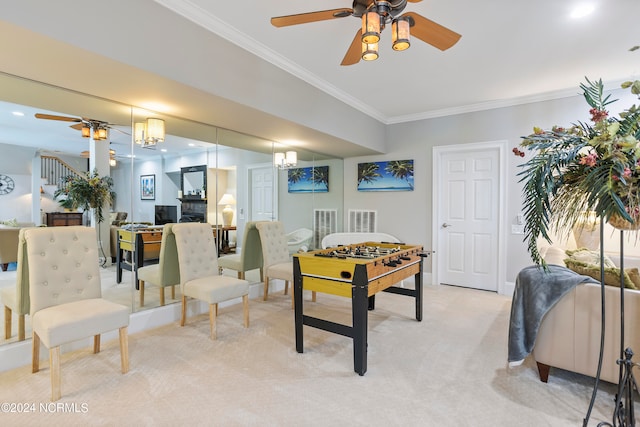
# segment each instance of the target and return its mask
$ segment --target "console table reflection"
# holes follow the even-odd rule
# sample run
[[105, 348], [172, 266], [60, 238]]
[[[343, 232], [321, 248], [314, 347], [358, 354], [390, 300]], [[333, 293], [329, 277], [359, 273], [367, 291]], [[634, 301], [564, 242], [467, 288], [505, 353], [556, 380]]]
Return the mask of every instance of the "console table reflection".
[[220, 236], [217, 240], [218, 244], [218, 255], [222, 254], [226, 254], [233, 251], [231, 247], [230, 249], [229, 242], [229, 231], [235, 231], [237, 226], [228, 226], [230, 227], [221, 226], [219, 228], [220, 232]]
[[57, 226], [62, 226], [83, 225], [83, 213], [73, 212], [45, 212], [46, 218], [46, 225], [50, 227]]
[[[143, 228], [136, 230], [118, 229], [116, 259], [116, 282], [121, 284], [122, 278], [122, 270], [135, 271], [135, 285], [137, 290], [139, 286], [137, 275], [137, 269], [145, 265], [153, 264], [158, 262], [160, 252], [163, 230], [163, 226], [158, 227], [153, 227]], [[229, 227], [218, 227], [212, 226], [212, 230], [218, 250], [218, 254], [224, 253], [228, 253], [232, 250], [229, 246], [229, 231], [237, 230], [235, 226]], [[217, 230], [220, 230], [219, 237]], [[129, 252], [128, 256], [124, 253]]]
[[[138, 290], [137, 269], [146, 263], [149, 264], [157, 263], [160, 251], [162, 236], [162, 227], [154, 228], [150, 228], [152, 227], [135, 230], [118, 229], [116, 260], [116, 283], [122, 283], [122, 269], [135, 272], [135, 286]], [[129, 254], [128, 258], [125, 254], [126, 250]]]

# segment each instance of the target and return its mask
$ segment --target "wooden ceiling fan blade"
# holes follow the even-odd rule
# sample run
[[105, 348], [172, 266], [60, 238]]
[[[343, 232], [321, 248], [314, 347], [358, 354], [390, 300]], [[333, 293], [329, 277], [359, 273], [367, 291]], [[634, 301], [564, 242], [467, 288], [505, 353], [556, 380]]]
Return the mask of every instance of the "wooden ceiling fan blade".
[[276, 27], [282, 27], [320, 21], [351, 16], [353, 12], [353, 9], [347, 8], [342, 8], [340, 9], [335, 9], [298, 14], [276, 17], [271, 18], [272, 25]]
[[71, 128], [76, 130], [80, 130], [87, 125], [83, 124], [85, 123], [77, 123], [77, 124], [69, 126]]
[[407, 2], [413, 3], [417, 3], [423, 1], [421, 0], [407, 0]]
[[44, 114], [40, 113], [35, 113], [35, 117], [39, 119], [56, 120], [61, 121], [78, 122], [82, 122], [82, 119], [55, 115]]
[[410, 29], [411, 36], [415, 37], [443, 51], [455, 45], [461, 37], [461, 35], [439, 24], [413, 12], [409, 12], [402, 15], [413, 19], [413, 24]]
[[362, 54], [362, 29], [359, 29], [356, 34], [343, 59], [340, 65], [345, 66], [356, 64], [360, 61]]

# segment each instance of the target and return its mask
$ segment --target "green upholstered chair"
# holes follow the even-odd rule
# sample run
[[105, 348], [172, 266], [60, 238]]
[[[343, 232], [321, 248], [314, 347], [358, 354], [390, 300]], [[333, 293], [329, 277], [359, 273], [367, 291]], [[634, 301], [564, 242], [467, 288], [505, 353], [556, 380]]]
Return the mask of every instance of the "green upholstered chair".
[[18, 340], [21, 341], [25, 340], [25, 317], [29, 312], [30, 305], [29, 292], [29, 286], [28, 263], [25, 251], [23, 232], [27, 229], [23, 227], [20, 231], [17, 245], [18, 249], [17, 258], [16, 283], [14, 287], [9, 287], [3, 288], [0, 292], [0, 298], [4, 304], [5, 322], [5, 339], [10, 339], [12, 335], [12, 315], [18, 315]]
[[180, 325], [184, 327], [186, 320], [187, 296], [209, 303], [210, 335], [212, 340], [216, 339], [216, 321], [218, 303], [242, 297], [244, 317], [244, 326], [249, 327], [249, 304], [248, 300], [249, 284], [246, 280], [220, 275], [218, 268], [218, 259], [215, 239], [210, 224], [204, 223], [180, 223], [173, 226], [173, 231], [175, 235], [179, 262], [182, 297], [182, 304]]
[[175, 300], [175, 285], [180, 285], [180, 276], [175, 236], [172, 230], [174, 224], [168, 223], [163, 226], [163, 230], [158, 263], [138, 268], [137, 273], [139, 285], [140, 299], [140, 307], [144, 306], [144, 299], [145, 285], [150, 284], [159, 287], [160, 295], [160, 305], [165, 306], [165, 288], [171, 286], [171, 298]]
[[245, 272], [260, 268], [260, 281], [263, 281], [263, 260], [262, 249], [259, 232], [256, 226], [257, 222], [247, 222], [244, 229], [241, 249], [240, 253], [236, 254], [222, 256], [218, 260], [218, 266], [222, 274], [222, 269], [228, 269], [236, 271], [238, 279], [245, 279]]
[[97, 234], [94, 228], [79, 226], [31, 228], [24, 231], [24, 243], [28, 260], [29, 280], [30, 312], [33, 333], [32, 342], [32, 372], [39, 372], [39, 357], [41, 342], [49, 351], [49, 359], [51, 383], [51, 400], [56, 401], [61, 397], [60, 346], [76, 341], [93, 337], [93, 353], [100, 352], [100, 337], [102, 333], [119, 330], [121, 360], [121, 370], [123, 374], [129, 370], [128, 343], [129, 307], [106, 300], [102, 298], [98, 259]]

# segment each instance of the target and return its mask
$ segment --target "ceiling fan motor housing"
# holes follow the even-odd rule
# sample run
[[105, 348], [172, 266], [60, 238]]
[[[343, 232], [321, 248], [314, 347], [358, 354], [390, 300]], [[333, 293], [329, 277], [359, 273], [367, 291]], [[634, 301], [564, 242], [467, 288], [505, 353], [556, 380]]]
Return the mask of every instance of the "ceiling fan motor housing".
[[406, 8], [407, 0], [376, 1], [368, 0], [354, 0], [352, 7], [353, 11], [352, 16], [360, 17], [369, 10], [377, 12], [380, 16], [386, 20], [389, 16], [394, 17], [401, 13]]

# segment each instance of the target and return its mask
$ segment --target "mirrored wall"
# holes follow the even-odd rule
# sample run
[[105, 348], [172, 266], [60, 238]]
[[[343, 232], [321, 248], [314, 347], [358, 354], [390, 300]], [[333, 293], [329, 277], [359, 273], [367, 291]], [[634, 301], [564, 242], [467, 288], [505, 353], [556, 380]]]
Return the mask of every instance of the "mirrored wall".
[[[242, 234], [247, 221], [280, 219], [291, 236], [290, 251], [313, 249], [319, 247], [322, 236], [333, 231], [342, 231], [343, 183], [342, 160], [210, 125], [137, 108], [15, 77], [0, 74], [1, 99], [0, 106], [0, 174], [9, 175], [17, 184], [12, 194], [0, 196], [0, 221], [7, 222], [15, 218], [19, 223], [52, 224], [52, 218], [81, 218], [82, 224], [97, 227], [104, 265], [101, 269], [103, 296], [130, 306], [132, 311], [152, 309], [180, 301], [179, 287], [163, 289], [163, 299], [158, 286], [148, 285], [141, 290], [132, 265], [151, 265], [157, 261], [162, 232], [151, 236], [138, 253], [137, 231], [158, 232], [166, 222], [207, 221], [218, 235], [220, 257], [242, 250]], [[92, 213], [67, 212], [54, 194], [61, 179], [74, 172], [94, 171], [113, 180], [114, 199], [112, 205], [105, 208], [104, 221], [97, 225]], [[14, 288], [20, 268], [15, 263], [0, 273], [0, 288]], [[15, 308], [10, 322], [11, 332], [0, 343], [16, 342], [19, 334], [19, 308]], [[90, 129], [88, 137], [83, 136], [82, 124], [88, 122], [104, 127], [106, 132], [104, 138], [93, 136], [99, 129]], [[154, 141], [149, 137], [155, 119], [164, 125], [164, 135]], [[280, 157], [295, 151], [295, 162], [283, 163]], [[25, 317], [26, 338], [30, 336], [28, 313]], [[257, 274], [247, 280], [259, 281]]]

